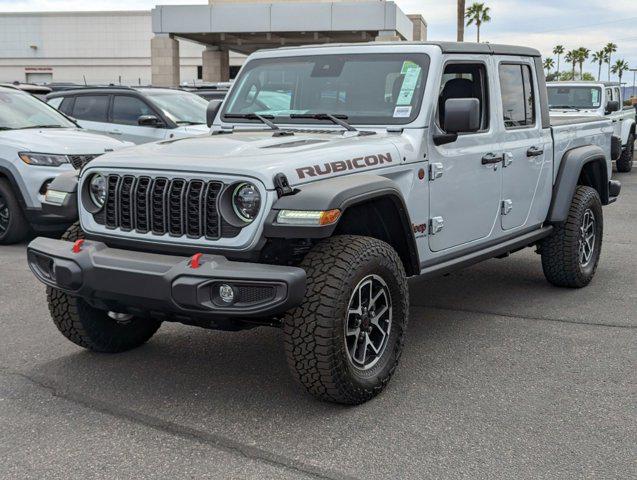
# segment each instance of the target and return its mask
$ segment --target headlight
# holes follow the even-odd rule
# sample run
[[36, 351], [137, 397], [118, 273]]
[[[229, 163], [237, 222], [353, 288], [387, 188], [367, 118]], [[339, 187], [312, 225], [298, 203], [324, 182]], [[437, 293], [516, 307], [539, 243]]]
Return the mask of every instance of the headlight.
[[234, 190], [232, 197], [232, 203], [235, 214], [243, 221], [247, 223], [252, 222], [257, 215], [259, 211], [261, 200], [260, 194], [255, 185], [248, 183], [240, 183]]
[[97, 206], [101, 208], [104, 204], [106, 200], [106, 180], [104, 176], [98, 173], [92, 176], [89, 181], [89, 192], [91, 201]]
[[47, 166], [56, 167], [66, 163], [68, 163], [68, 159], [65, 155], [53, 154], [33, 153], [25, 152], [21, 152], [17, 155], [19, 155], [20, 159], [27, 164], [37, 166]]

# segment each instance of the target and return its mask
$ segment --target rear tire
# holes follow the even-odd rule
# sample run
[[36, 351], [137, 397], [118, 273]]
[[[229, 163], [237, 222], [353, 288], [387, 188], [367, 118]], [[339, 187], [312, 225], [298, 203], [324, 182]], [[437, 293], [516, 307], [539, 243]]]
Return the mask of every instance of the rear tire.
[[622, 173], [626, 173], [632, 171], [633, 162], [635, 147], [635, 134], [631, 133], [628, 138], [628, 143], [626, 147], [622, 152], [620, 158], [616, 162], [617, 171]]
[[595, 273], [601, 252], [603, 229], [603, 218], [600, 198], [596, 190], [587, 186], [578, 186], [572, 201], [567, 219], [564, 224], [555, 226], [554, 230], [550, 236], [541, 241], [540, 250], [544, 274], [547, 280], [554, 285], [562, 287], [581, 288], [589, 284]]
[[[70, 295], [58, 289], [47, 287], [47, 300], [50, 312], [54, 323], [60, 332], [68, 339], [79, 346], [96, 352], [115, 353], [126, 351], [138, 347], [150, 339], [160, 327], [161, 322], [157, 320], [133, 317], [118, 320], [114, 319], [105, 311], [94, 308], [81, 298]], [[63, 234], [62, 239], [72, 242], [86, 237], [77, 221]]]
[[9, 182], [5, 178], [0, 178], [0, 244], [6, 245], [19, 242], [25, 238], [30, 230], [30, 226], [24, 215], [23, 211]]
[[322, 400], [352, 405], [364, 403], [382, 391], [389, 381], [398, 363], [402, 351], [404, 335], [407, 325], [409, 304], [406, 277], [400, 258], [391, 246], [379, 240], [367, 237], [346, 235], [329, 238], [316, 245], [306, 256], [301, 265], [307, 272], [307, 283], [305, 299], [301, 305], [287, 314], [284, 320], [285, 349], [289, 366], [294, 376], [309, 393]]

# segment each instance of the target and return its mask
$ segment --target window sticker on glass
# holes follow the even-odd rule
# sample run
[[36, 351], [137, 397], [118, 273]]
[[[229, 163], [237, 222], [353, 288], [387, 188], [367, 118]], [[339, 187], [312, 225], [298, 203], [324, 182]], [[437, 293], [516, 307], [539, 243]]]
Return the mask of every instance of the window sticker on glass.
[[394, 110], [393, 117], [396, 118], [406, 118], [410, 117], [412, 108], [411, 106], [396, 106]]
[[594, 107], [599, 107], [600, 105], [599, 94], [599, 90], [597, 89], [592, 89], [592, 103]]
[[416, 88], [421, 69], [419, 65], [409, 61], [404, 61], [400, 74], [404, 75], [402, 85], [397, 100], [396, 105], [410, 105]]

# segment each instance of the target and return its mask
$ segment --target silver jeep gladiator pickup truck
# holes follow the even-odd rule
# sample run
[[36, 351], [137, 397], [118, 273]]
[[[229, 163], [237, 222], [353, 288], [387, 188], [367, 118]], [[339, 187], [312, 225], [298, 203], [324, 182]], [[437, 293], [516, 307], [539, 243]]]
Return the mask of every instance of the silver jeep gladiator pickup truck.
[[371, 399], [387, 385], [398, 363], [405, 337], [409, 307], [407, 277], [438, 274], [535, 245], [548, 281], [560, 287], [585, 287], [593, 278], [601, 251], [603, 227], [602, 207], [616, 200], [621, 185], [611, 179], [611, 122], [605, 118], [565, 119], [552, 126], [540, 54], [534, 49], [501, 45], [458, 43], [372, 43], [264, 50], [250, 56], [223, 104], [212, 101], [209, 107], [210, 136], [159, 142], [105, 155], [90, 162], [76, 178], [61, 178], [51, 186], [77, 198], [80, 221], [60, 240], [37, 238], [28, 247], [28, 263], [39, 280], [46, 284], [51, 317], [63, 335], [80, 346], [99, 352], [119, 352], [136, 347], [149, 340], [165, 320], [215, 329], [237, 330], [266, 325], [282, 328], [286, 355], [293, 375], [310, 392], [321, 399], [355, 405]]

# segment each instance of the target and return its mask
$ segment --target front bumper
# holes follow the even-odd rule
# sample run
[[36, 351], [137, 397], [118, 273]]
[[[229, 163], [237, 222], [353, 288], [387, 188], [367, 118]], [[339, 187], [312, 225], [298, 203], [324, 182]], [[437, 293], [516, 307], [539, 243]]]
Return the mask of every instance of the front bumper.
[[[300, 304], [305, 294], [306, 274], [302, 268], [230, 261], [219, 255], [202, 255], [199, 268], [193, 268], [190, 257], [186, 257], [139, 252], [111, 248], [100, 242], [86, 240], [76, 253], [71, 242], [38, 237], [29, 244], [27, 251], [29, 266], [38, 279], [45, 284], [83, 298], [98, 308], [141, 316], [150, 316], [179, 321], [190, 318], [247, 318], [276, 316]], [[231, 303], [224, 302], [219, 296], [220, 284], [231, 285], [235, 300]]]

